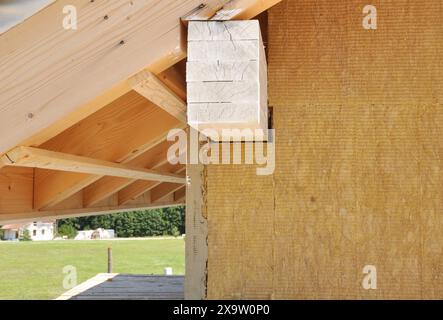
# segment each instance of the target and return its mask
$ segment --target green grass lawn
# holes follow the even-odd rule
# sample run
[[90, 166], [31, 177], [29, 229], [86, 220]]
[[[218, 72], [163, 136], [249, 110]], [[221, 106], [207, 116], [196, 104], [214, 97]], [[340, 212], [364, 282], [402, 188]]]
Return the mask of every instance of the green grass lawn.
[[111, 245], [113, 254], [113, 272], [118, 273], [145, 274], [163, 274], [164, 267], [172, 267], [174, 274], [184, 274], [184, 238], [171, 239], [116, 240], [86, 241], [75, 241], [71, 240], [61, 241], [33, 242], [14, 242], [0, 241], [0, 299], [53, 299], [68, 290], [63, 288], [63, 279], [67, 275], [63, 273], [63, 268], [68, 265], [76, 267], [77, 272], [78, 284], [100, 273], [107, 272], [107, 248]]

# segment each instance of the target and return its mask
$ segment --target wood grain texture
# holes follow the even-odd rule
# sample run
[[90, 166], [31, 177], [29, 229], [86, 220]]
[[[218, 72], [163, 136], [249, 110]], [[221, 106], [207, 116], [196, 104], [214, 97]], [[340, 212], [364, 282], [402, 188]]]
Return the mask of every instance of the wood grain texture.
[[135, 181], [130, 184], [118, 192], [118, 201], [119, 205], [122, 205], [136, 199], [145, 193], [149, 191], [160, 184], [159, 182], [155, 182], [153, 181], [149, 182], [139, 180], [141, 181]]
[[79, 107], [73, 111], [57, 120], [36, 133], [29, 136], [18, 145], [23, 146], [38, 146], [48, 141], [67, 129], [91, 115], [120, 97], [128, 93], [131, 89], [127, 82], [125, 81], [114, 86], [109, 90], [103, 93]]
[[174, 201], [180, 201], [185, 200], [186, 194], [186, 188], [185, 186], [181, 186], [183, 187], [174, 192]]
[[187, 69], [186, 78], [187, 82], [210, 81], [214, 82], [217, 81], [232, 81], [255, 80], [259, 73], [258, 64], [254, 61], [233, 61], [229, 62], [221, 61], [213, 62], [197, 61], [199, 62], [194, 61], [186, 63]]
[[[121, 102], [134, 94], [126, 79], [144, 68], [153, 73], [183, 100], [186, 96], [182, 64], [169, 68], [186, 56], [183, 35], [187, 34], [180, 25], [179, 18], [198, 6], [191, 0], [176, 5], [169, 1], [155, 7], [150, 5], [153, 0], [135, 3], [115, 0], [112, 4], [82, 0], [74, 0], [81, 18], [79, 22], [80, 32], [72, 33], [62, 29], [60, 21], [64, 18], [61, 9], [68, 1], [59, 1], [1, 36], [0, 43], [8, 43], [0, 48], [3, 63], [0, 67], [4, 90], [1, 96], [3, 114], [13, 112], [8, 121], [1, 124], [3, 143], [8, 147], [0, 148], [0, 154], [18, 143], [25, 146], [47, 146], [51, 150], [66, 152], [94, 157], [97, 153], [101, 157], [109, 144], [94, 138], [95, 134], [111, 125], [108, 119], [98, 120], [90, 135], [84, 134], [72, 139], [68, 136], [93, 124], [87, 120], [104, 108], [121, 103], [121, 111], [125, 110], [126, 104]], [[82, 190], [97, 181], [102, 177], [73, 173], [59, 175], [47, 170], [36, 169], [36, 185], [33, 196], [34, 205], [41, 208], [58, 207], [81, 209]], [[204, 8], [223, 9], [224, 5], [236, 11], [228, 18], [252, 18], [276, 1], [239, 1], [209, 0]], [[121, 140], [116, 139], [118, 158], [100, 158], [107, 161], [122, 162], [129, 161], [146, 151], [162, 137], [144, 143], [125, 155], [120, 155]], [[35, 192], [43, 187], [50, 191], [41, 199]], [[115, 195], [98, 202], [115, 202]], [[93, 140], [97, 149], [93, 152], [88, 140]], [[109, 129], [109, 140], [114, 138], [113, 130]], [[187, 8], [191, 9], [182, 15], [176, 13]], [[17, 205], [11, 196], [10, 208]], [[26, 196], [25, 206], [29, 205], [30, 196]], [[153, 39], [145, 36], [147, 32], [157, 38]], [[71, 147], [63, 151], [64, 142]], [[175, 26], [165, 28], [173, 20]], [[130, 98], [127, 103], [139, 104]], [[158, 13], [164, 20], [155, 19]], [[82, 153], [89, 148], [92, 154]], [[81, 145], [90, 145], [83, 150]], [[9, 201], [5, 195], [1, 200]], [[116, 121], [123, 119], [117, 116]], [[8, 129], [9, 124], [13, 130]]]
[[[137, 157], [164, 139], [170, 129], [181, 125], [179, 121], [151, 103], [135, 92], [131, 91], [107, 106], [42, 145], [41, 148], [49, 150], [69, 153], [84, 156], [93, 157], [101, 160], [125, 163]], [[49, 207], [56, 204], [101, 178], [101, 176], [87, 176], [81, 174], [54, 172], [38, 169], [35, 175], [35, 208]]]
[[282, 0], [262, 0], [258, 1], [252, 0], [231, 0], [225, 3], [220, 0], [218, 2], [206, 3], [192, 11], [181, 19], [186, 24], [190, 21], [200, 21], [205, 20], [224, 21], [233, 19], [234, 20], [247, 20], [252, 18], [265, 11]]
[[[29, 137], [19, 144], [22, 146], [38, 146], [51, 139], [75, 124], [79, 122], [126, 94], [132, 90], [129, 83], [125, 80], [86, 103], [65, 116], [52, 123], [47, 127], [41, 130], [36, 134]], [[178, 71], [178, 67], [181, 63], [176, 63], [175, 59], [171, 61], [166, 58], [161, 60], [163, 62], [148, 66], [149, 71], [156, 73], [163, 83], [164, 83], [182, 99], [186, 99], [186, 85], [184, 75]], [[185, 57], [185, 53], [183, 53], [183, 58]]]
[[20, 212], [32, 210], [33, 188], [33, 182], [34, 170], [31, 168], [25, 168], [5, 167], [0, 170], [0, 214], [4, 212]]
[[158, 79], [163, 83], [171, 90], [181, 99], [186, 102], [186, 63], [185, 58], [175, 64], [171, 67], [158, 74], [157, 75]]
[[[0, 65], [0, 75], [6, 86], [1, 85], [5, 90], [0, 99], [2, 105], [3, 119], [9, 119], [8, 123], [2, 123], [0, 134], [4, 138], [0, 144], [0, 154], [17, 145], [36, 146], [53, 137], [65, 129], [105, 106], [113, 100], [130, 91], [126, 78], [145, 68], [157, 75], [186, 57], [186, 46], [180, 21], [181, 17], [189, 16], [191, 12], [196, 12], [201, 2], [191, 0], [181, 1], [179, 5], [173, 0], [162, 1], [160, 5], [152, 6], [155, 0], [131, 2], [120, 0], [111, 2], [112, 4], [82, 0], [69, 1], [63, 0], [51, 5], [1, 36], [0, 56], [5, 63]], [[225, 21], [232, 18], [243, 19], [250, 19], [281, 0], [242, 0], [238, 1], [218, 0], [210, 0], [205, 3], [204, 10], [210, 9], [210, 16], [220, 9]], [[74, 4], [79, 12], [78, 33], [62, 29], [62, 8], [67, 4]], [[56, 53], [52, 51], [55, 45], [58, 49]], [[47, 82], [40, 80], [48, 76]]]
[[178, 96], [153, 74], [151, 72], [144, 70], [135, 75], [128, 80], [134, 90], [182, 122], [186, 124], [186, 103]]
[[[218, 132], [218, 137], [211, 137], [216, 141], [228, 140], [223, 129], [237, 129], [242, 128], [266, 130], [268, 125], [267, 116], [268, 111], [267, 100], [267, 71], [266, 58], [260, 30], [259, 19], [251, 21], [226, 21], [222, 22], [210, 21], [189, 21], [188, 40], [187, 84], [188, 118], [188, 124], [198, 130], [210, 129]], [[233, 137], [235, 141], [241, 141], [243, 137]]]
[[[362, 4], [358, 1], [338, 2], [331, 11], [330, 1], [284, 1], [269, 11], [269, 41], [270, 103], [274, 108], [274, 123], [276, 130], [276, 169], [273, 176], [257, 177], [253, 166], [211, 166], [207, 167], [208, 261], [208, 299], [232, 298], [321, 299], [442, 299], [443, 233], [442, 151], [443, 117], [443, 41], [442, 8], [439, 1], [376, 1], [379, 17], [378, 29], [369, 31], [362, 28]], [[377, 290], [364, 290], [361, 285], [364, 265], [377, 266]]]
[[[119, 191], [118, 196], [119, 201], [118, 202], [120, 206], [136, 199], [142, 195], [146, 192], [151, 190], [157, 187], [162, 185], [161, 183], [153, 181], [145, 181], [137, 180], [129, 185], [123, 189]], [[169, 163], [167, 163], [159, 167], [162, 171], [168, 172], [172, 172], [178, 174], [185, 170], [185, 166], [180, 164], [173, 165]]]
[[17, 147], [5, 154], [4, 157], [11, 161], [10, 165], [14, 166], [47, 169], [57, 171], [84, 173], [92, 175], [106, 176], [153, 181], [176, 183], [185, 183], [185, 178], [181, 176], [169, 173], [122, 164], [69, 154], [30, 147]]
[[[128, 179], [112, 177], [104, 177], [85, 188], [83, 192], [84, 196], [84, 206], [91, 206], [119, 191], [137, 180], [138, 179]], [[167, 163], [167, 151], [171, 144], [169, 141], [164, 141], [159, 143], [141, 155], [126, 163], [134, 166], [153, 169], [157, 169]]]
[[[167, 197], [174, 194], [177, 191], [183, 188], [183, 184], [171, 183], [162, 183], [151, 190], [151, 200], [153, 203], [164, 200]], [[174, 199], [175, 201], [175, 196]]]
[[254, 128], [255, 124], [260, 121], [260, 115], [257, 109], [257, 105], [251, 102], [252, 103], [193, 103], [192, 106], [188, 112], [188, 118], [193, 122], [202, 125], [206, 124], [210, 128], [215, 122], [218, 125], [225, 125], [227, 129], [230, 126], [235, 129], [244, 128]]
[[[77, 107], [83, 105], [130, 76], [166, 57], [171, 61], [178, 61], [183, 58], [182, 33], [180, 22], [180, 17], [185, 15], [200, 4], [198, 0], [172, 1], [133, 1], [119, 0], [108, 2], [81, 0], [60, 0], [49, 6], [0, 36], [0, 84], [2, 91], [0, 98], [1, 119], [8, 119], [0, 124], [0, 134], [3, 138], [0, 142], [0, 152], [4, 152], [71, 112]], [[63, 7], [68, 4], [77, 6], [78, 30], [64, 30], [62, 22], [63, 18]]]
[[242, 82], [192, 82], [188, 83], [188, 102], [191, 106], [195, 103], [249, 103], [251, 104], [255, 102], [258, 106], [259, 100], [259, 96], [260, 86], [257, 80], [253, 82], [240, 81]]
[[188, 28], [188, 41], [225, 41], [248, 40], [258, 40], [259, 38], [260, 27], [257, 20], [246, 20], [239, 23], [236, 21], [228, 21], [207, 23], [203, 21], [189, 23]]
[[188, 42], [188, 61], [218, 61], [216, 60], [225, 61], [252, 60], [258, 60], [259, 56], [259, 41], [255, 40], [245, 40], [243, 41], [238, 41], [234, 43], [230, 41], [192, 41]]
[[[19, 145], [30, 146], [37, 146], [52, 138], [66, 129], [104, 107], [119, 97], [129, 92], [131, 89], [126, 79], [114, 85], [109, 89], [78, 107], [74, 111], [70, 112], [59, 118], [48, 126], [40, 130], [36, 133], [26, 137]], [[186, 99], [185, 83], [176, 79], [183, 79], [184, 70], [180, 75], [177, 68], [186, 56], [186, 50], [184, 50], [184, 40], [181, 32], [179, 37], [171, 37], [167, 38], [173, 43], [177, 43], [177, 39], [179, 38], [180, 50], [167, 53], [149, 65], [147, 69], [155, 74], [171, 89], [180, 97], [184, 100]], [[254, 0], [240, 1], [231, 1], [219, 0], [207, 2], [203, 9], [206, 13], [206, 20], [225, 4], [229, 7], [228, 12], [235, 12], [231, 10], [236, 6], [235, 15], [230, 18], [250, 19], [281, 0], [259, 1]], [[199, 12], [202, 10], [190, 10], [193, 12]]]
[[188, 181], [186, 185], [186, 207], [185, 224], [186, 228], [185, 257], [185, 299], [189, 300], [202, 299], [206, 299], [207, 295], [207, 274], [208, 252], [208, 228], [205, 202], [206, 198], [204, 196], [206, 191], [205, 186], [205, 167], [201, 164], [193, 164], [187, 166], [187, 171], [186, 173]]

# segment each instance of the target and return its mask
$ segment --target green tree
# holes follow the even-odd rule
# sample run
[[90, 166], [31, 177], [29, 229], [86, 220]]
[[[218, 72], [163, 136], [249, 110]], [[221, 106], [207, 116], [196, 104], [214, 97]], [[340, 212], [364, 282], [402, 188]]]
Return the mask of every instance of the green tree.
[[114, 229], [118, 237], [138, 237], [155, 236], [170, 235], [177, 236], [185, 232], [185, 209], [182, 205], [181, 207], [176, 207], [138, 211], [110, 214], [111, 215], [91, 216], [58, 220], [58, 227], [60, 228], [64, 225], [68, 225], [72, 227], [76, 230], [88, 230], [100, 228], [110, 229]]
[[73, 225], [67, 224], [63, 224], [59, 227], [58, 228], [58, 233], [57, 231], [58, 236], [65, 236], [71, 239], [75, 238], [77, 231]]
[[21, 241], [32, 241], [32, 239], [30, 235], [29, 230], [25, 229], [22, 233], [21, 237], [18, 239]]

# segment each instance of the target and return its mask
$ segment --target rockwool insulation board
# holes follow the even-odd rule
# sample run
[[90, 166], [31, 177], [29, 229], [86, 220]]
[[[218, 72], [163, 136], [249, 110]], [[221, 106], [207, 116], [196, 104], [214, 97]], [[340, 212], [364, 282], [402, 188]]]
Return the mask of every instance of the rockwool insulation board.
[[[362, 27], [362, 2], [353, 0], [334, 3], [324, 0], [285, 1], [269, 10], [269, 46], [268, 51], [270, 104], [273, 108], [276, 151], [274, 175], [257, 176], [254, 165], [208, 165], [206, 172], [206, 213], [208, 221], [208, 272], [207, 295], [209, 299], [280, 299], [443, 299], [443, 100], [443, 9], [440, 1], [399, 0], [395, 1], [374, 1], [379, 17], [377, 30], [367, 30]], [[362, 287], [366, 265], [376, 266], [378, 288], [367, 290]]]

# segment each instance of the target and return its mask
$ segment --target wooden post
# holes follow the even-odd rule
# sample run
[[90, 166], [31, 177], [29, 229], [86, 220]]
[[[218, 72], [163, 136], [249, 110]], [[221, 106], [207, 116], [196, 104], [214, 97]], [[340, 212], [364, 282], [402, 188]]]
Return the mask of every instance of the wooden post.
[[108, 247], [108, 268], [107, 273], [112, 273], [112, 248], [110, 247]]
[[186, 188], [186, 238], [185, 242], [186, 246], [185, 299], [190, 300], [199, 300], [206, 299], [207, 265], [208, 254], [207, 241], [207, 223], [203, 193], [204, 187], [204, 166], [201, 164], [187, 164], [187, 170], [188, 182]]

